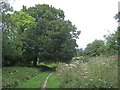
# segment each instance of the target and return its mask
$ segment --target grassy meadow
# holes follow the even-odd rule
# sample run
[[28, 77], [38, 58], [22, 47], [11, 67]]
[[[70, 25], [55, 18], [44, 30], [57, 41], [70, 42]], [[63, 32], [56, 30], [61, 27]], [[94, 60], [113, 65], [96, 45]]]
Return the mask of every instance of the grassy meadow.
[[[87, 62], [82, 62], [78, 60], [74, 60], [69, 63], [69, 64], [64, 63], [50, 64], [38, 64], [40, 65], [36, 68], [28, 67], [4, 67], [2, 71], [2, 80], [3, 88], [42, 88], [44, 82], [47, 76], [52, 72], [52, 74], [48, 79], [46, 88], [118, 88], [118, 60], [117, 62], [118, 57], [116, 56], [112, 56], [108, 57], [98, 57], [89, 59], [89, 61]], [[56, 71], [52, 69], [57, 66]]]
[[63, 62], [57, 70], [61, 82], [60, 87], [63, 88], [118, 88], [118, 67], [117, 56], [112, 56], [108, 58], [107, 57], [101, 58], [94, 58], [94, 59], [89, 61], [89, 62], [80, 63], [79, 61], [74, 61], [69, 64], [63, 64]]

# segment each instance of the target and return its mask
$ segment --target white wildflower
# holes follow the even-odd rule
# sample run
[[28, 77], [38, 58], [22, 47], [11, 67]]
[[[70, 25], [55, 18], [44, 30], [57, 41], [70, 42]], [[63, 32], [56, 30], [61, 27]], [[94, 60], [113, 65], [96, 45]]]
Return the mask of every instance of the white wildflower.
[[83, 72], [86, 74], [88, 74], [88, 72]]
[[93, 81], [93, 79], [88, 79], [91, 81]]
[[105, 63], [102, 64], [105, 65]]
[[65, 64], [65, 66], [68, 66], [68, 64]]
[[84, 78], [87, 78], [87, 76], [84, 76]]
[[100, 81], [102, 81], [102, 79], [97, 79]]

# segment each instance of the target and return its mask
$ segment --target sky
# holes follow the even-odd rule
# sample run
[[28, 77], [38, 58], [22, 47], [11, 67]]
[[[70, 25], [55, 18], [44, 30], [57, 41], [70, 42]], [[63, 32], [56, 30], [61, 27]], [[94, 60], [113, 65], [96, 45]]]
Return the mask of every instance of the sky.
[[90, 43], [96, 39], [101, 40], [99, 39], [104, 40], [104, 35], [108, 35], [111, 31], [112, 32], [117, 29], [118, 25], [117, 21], [114, 18], [115, 14], [117, 14], [118, 10], [118, 4], [119, 0], [8, 0], [12, 3], [11, 5], [13, 6], [14, 10], [19, 10], [23, 7], [21, 6], [24, 5], [28, 7], [33, 6], [36, 4], [47, 4], [51, 5], [56, 8], [59, 9], [59, 8], [63, 10], [65, 14], [65, 20], [70, 20], [74, 26], [75, 25], [78, 28], [76, 29], [81, 31], [81, 33], [78, 40], [77, 39], [77, 43], [79, 47], [80, 48], [84, 48], [86, 47], [88, 43]]

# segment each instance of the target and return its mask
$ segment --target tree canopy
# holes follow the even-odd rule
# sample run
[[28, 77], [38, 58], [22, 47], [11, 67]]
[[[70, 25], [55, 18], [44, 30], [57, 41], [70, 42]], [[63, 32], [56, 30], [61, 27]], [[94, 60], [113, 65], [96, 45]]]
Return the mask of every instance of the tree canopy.
[[76, 40], [78, 37], [80, 33], [81, 32], [76, 30], [78, 29], [68, 20], [64, 20], [65, 16], [63, 10], [57, 9], [52, 6], [51, 6], [44, 4], [42, 5], [38, 4], [33, 7], [27, 8], [24, 5], [23, 8], [21, 11], [15, 11], [12, 13], [6, 13], [6, 15], [5, 17], [7, 22], [6, 23], [7, 30], [4, 26], [3, 33], [3, 65], [14, 65], [17, 63], [20, 65], [29, 65], [33, 64], [33, 66], [36, 66], [37, 62], [57, 62], [59, 61], [66, 62], [70, 61], [75, 54], [76, 46], [77, 48]]

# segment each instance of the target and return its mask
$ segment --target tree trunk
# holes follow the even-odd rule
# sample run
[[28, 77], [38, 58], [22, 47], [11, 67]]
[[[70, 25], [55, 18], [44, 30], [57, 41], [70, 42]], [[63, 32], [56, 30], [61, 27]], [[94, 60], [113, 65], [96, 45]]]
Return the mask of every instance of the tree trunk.
[[36, 67], [37, 63], [37, 57], [36, 55], [33, 61], [33, 66]]

